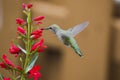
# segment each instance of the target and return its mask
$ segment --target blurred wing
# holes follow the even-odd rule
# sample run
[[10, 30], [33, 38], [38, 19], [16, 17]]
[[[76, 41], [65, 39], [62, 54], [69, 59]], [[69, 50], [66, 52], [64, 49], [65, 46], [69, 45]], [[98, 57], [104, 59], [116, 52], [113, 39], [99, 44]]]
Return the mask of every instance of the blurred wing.
[[79, 33], [85, 29], [89, 23], [88, 21], [86, 22], [85, 22], [81, 24], [77, 25], [74, 27], [67, 30], [69, 33], [70, 31], [70, 34], [74, 37]]

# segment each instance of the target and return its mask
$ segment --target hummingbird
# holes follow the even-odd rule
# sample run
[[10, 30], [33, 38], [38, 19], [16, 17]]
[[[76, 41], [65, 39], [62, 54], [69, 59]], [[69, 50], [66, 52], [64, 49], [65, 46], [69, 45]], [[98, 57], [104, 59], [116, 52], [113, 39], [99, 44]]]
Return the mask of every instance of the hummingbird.
[[75, 26], [67, 30], [64, 30], [60, 28], [61, 27], [56, 24], [54, 24], [48, 27], [43, 29], [44, 30], [51, 30], [55, 35], [56, 33], [56, 35], [62, 42], [63, 44], [64, 42], [64, 45], [68, 46], [72, 48], [73, 48], [73, 49], [81, 58], [83, 55], [75, 39], [74, 38], [75, 36], [86, 28], [89, 23], [87, 20], [86, 22], [84, 22], [81, 24]]

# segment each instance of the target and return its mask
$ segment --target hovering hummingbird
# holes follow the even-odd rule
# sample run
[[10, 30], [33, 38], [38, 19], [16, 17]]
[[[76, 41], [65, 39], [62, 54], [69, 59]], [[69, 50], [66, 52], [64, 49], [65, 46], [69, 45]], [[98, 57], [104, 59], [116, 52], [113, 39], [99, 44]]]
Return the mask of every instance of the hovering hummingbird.
[[85, 22], [81, 24], [77, 25], [74, 27], [67, 30], [65, 30], [61, 29], [58, 25], [54, 24], [46, 28], [43, 29], [46, 30], [50, 30], [55, 34], [56, 34], [59, 39], [67, 46], [68, 46], [72, 47], [77, 54], [81, 57], [82, 55], [82, 53], [75, 39], [74, 38], [75, 36], [86, 28], [89, 23], [88, 21], [86, 22]]

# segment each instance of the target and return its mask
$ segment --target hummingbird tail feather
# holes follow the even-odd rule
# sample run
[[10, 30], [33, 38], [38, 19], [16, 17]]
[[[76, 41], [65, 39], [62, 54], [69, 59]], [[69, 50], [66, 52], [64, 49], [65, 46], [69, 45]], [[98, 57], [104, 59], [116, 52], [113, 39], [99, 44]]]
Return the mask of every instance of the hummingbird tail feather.
[[81, 58], [83, 55], [81, 51], [80, 50], [76, 50], [78, 51], [75, 51]]
[[77, 54], [81, 57], [83, 56], [83, 55], [78, 46], [71, 46]]

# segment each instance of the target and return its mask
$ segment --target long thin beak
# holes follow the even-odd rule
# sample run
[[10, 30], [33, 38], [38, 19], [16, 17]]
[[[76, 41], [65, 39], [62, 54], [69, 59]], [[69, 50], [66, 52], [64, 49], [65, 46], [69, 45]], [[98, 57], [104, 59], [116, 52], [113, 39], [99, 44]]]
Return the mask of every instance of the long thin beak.
[[45, 28], [42, 29], [44, 30], [49, 30], [51, 28], [49, 27]]

